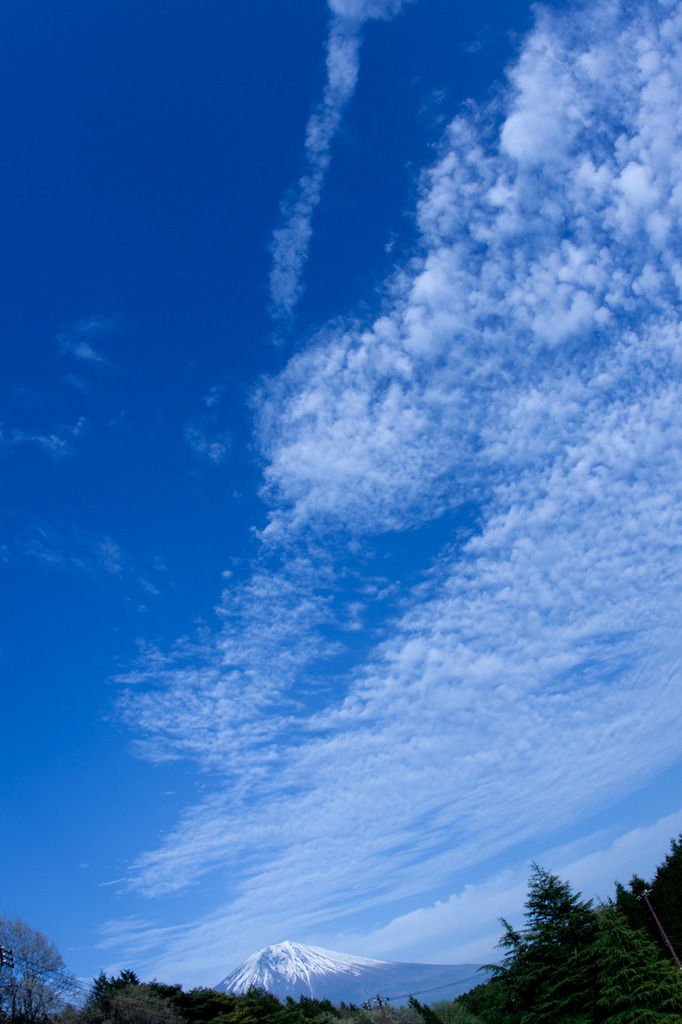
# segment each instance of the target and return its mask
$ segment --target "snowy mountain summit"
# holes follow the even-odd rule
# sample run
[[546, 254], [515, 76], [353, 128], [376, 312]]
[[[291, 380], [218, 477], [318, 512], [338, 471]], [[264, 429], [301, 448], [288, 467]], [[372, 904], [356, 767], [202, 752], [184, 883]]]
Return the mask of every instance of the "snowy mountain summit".
[[381, 968], [390, 965], [381, 961], [330, 951], [322, 948], [286, 941], [268, 947], [252, 955], [216, 986], [217, 990], [239, 994], [247, 991], [250, 986], [260, 987], [279, 996], [303, 994], [316, 997], [321, 982], [336, 978], [356, 978], [369, 969]]
[[264, 989], [282, 999], [291, 996], [296, 999], [302, 995], [319, 999], [327, 998], [333, 1002], [360, 1003], [372, 998], [378, 993], [398, 1004], [406, 1001], [409, 995], [421, 993], [424, 1002], [447, 998], [451, 999], [485, 979], [476, 973], [478, 965], [437, 965], [389, 962], [332, 951], [323, 948], [286, 941], [266, 948], [250, 956], [215, 987], [217, 991], [241, 994], [253, 986]]

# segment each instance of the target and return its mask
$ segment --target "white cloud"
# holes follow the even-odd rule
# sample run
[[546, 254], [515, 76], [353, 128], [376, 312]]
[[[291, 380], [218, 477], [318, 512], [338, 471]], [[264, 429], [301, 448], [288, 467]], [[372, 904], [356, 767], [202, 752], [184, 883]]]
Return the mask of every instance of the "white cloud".
[[[268, 905], [269, 892], [263, 891], [264, 905], [226, 904], [204, 918], [169, 928], [161, 928], [150, 920], [135, 918], [110, 922], [102, 932], [101, 949], [125, 949], [127, 955], [136, 957], [143, 973], [181, 981], [186, 985], [217, 982], [245, 956], [267, 944], [287, 937], [339, 950], [402, 962], [483, 963], [500, 959], [496, 946], [502, 933], [501, 916], [521, 926], [531, 865], [525, 860], [500, 871], [489, 873], [443, 898], [398, 915], [378, 927], [330, 932], [322, 915], [305, 914], [305, 903], [295, 903], [283, 912]], [[670, 839], [682, 830], [682, 810], [647, 825], [611, 837], [599, 832], [563, 849], [540, 849], [535, 861], [571, 883], [573, 890], [598, 903], [614, 895], [616, 881], [627, 881], [634, 872], [649, 880], [669, 850]], [[123, 961], [107, 965], [109, 971], [121, 969]]]
[[207, 407], [211, 408], [219, 404], [222, 398], [224, 390], [224, 387], [221, 383], [216, 385], [212, 386], [208, 393], [204, 398], [204, 403]]
[[205, 417], [200, 417], [185, 428], [185, 438], [191, 450], [200, 457], [216, 464], [223, 462], [231, 447], [231, 438], [228, 432], [212, 433], [212, 422]]
[[361, 23], [368, 20], [389, 18], [398, 14], [403, 5], [403, 0], [328, 0], [328, 6], [334, 14], [352, 22]]
[[[28, 444], [37, 446], [45, 452], [54, 460], [59, 460], [70, 457], [73, 453], [72, 447], [67, 439], [55, 433], [46, 434], [33, 432], [14, 428], [4, 433], [0, 427], [0, 447], [8, 451], [18, 446]], [[78, 428], [70, 430], [73, 436], [77, 436]]]
[[94, 348], [94, 342], [111, 332], [119, 323], [117, 318], [109, 316], [93, 316], [79, 319], [56, 334], [55, 339], [61, 351], [87, 363], [96, 364], [104, 364], [107, 360]]
[[[500, 952], [495, 947], [502, 933], [501, 916], [519, 927], [522, 923], [531, 864], [523, 863], [504, 870], [482, 882], [466, 885], [447, 899], [397, 917], [379, 929], [363, 934], [335, 936], [331, 941], [353, 950], [382, 958], [408, 962], [418, 957], [428, 961], [447, 963], [490, 962], [500, 959]], [[651, 878], [669, 850], [670, 840], [682, 831], [682, 810], [649, 825], [631, 830], [605, 845], [603, 835], [588, 837], [580, 845], [593, 847], [589, 853], [575, 858], [570, 849], [544, 851], [536, 857], [537, 863], [571, 883], [572, 889], [598, 904], [615, 896], [615, 881], [627, 882], [634, 872], [647, 879]]]
[[73, 524], [62, 524], [35, 522], [24, 525], [10, 554], [12, 558], [28, 558], [52, 569], [88, 576], [94, 580], [107, 580], [116, 579], [123, 584], [132, 584], [156, 595], [160, 591], [146, 576], [163, 570], [163, 566], [147, 559], [136, 559], [126, 552], [109, 536], [94, 534]]
[[88, 429], [89, 421], [84, 417], [80, 417], [73, 426], [59, 425], [54, 431], [46, 432], [17, 428], [3, 429], [0, 424], [0, 449], [9, 452], [25, 445], [35, 445], [43, 451], [54, 461], [70, 458], [75, 454], [70, 438], [79, 438]]
[[289, 197], [281, 205], [282, 225], [274, 231], [270, 249], [273, 259], [270, 280], [273, 316], [290, 317], [303, 292], [302, 276], [312, 235], [312, 216], [320, 200], [322, 187], [331, 158], [331, 145], [340, 123], [345, 108], [355, 90], [359, 69], [362, 22], [372, 19], [388, 18], [398, 13], [403, 0], [328, 0], [332, 16], [326, 46], [326, 81], [322, 101], [308, 121], [305, 136], [305, 155], [306, 171]]
[[[150, 896], [183, 889], [210, 870], [229, 872], [231, 901], [194, 930], [197, 943], [214, 941], [221, 926], [262, 945], [282, 929], [339, 931], [350, 906], [390, 922], [396, 900], [422, 907], [427, 891], [448, 892], [451, 876], [532, 836], [537, 843], [632, 792], [682, 755], [679, 609], [682, 592], [682, 339], [680, 335], [682, 140], [675, 113], [682, 103], [680, 7], [623, 11], [606, 2], [584, 11], [542, 12], [513, 72], [503, 124], [486, 109], [456, 120], [448, 129], [438, 162], [424, 174], [419, 212], [424, 252], [390, 282], [390, 302], [375, 321], [326, 327], [258, 396], [258, 436], [266, 464], [264, 492], [272, 510], [253, 576], [225, 593], [222, 632], [147, 659], [125, 701], [127, 717], [147, 734], [145, 750], [152, 759], [192, 757], [225, 781], [131, 868], [129, 885]], [[456, 513], [465, 502], [477, 509], [476, 528], [430, 550], [421, 577], [407, 579], [383, 610], [364, 608], [374, 540], [392, 530], [394, 551], [419, 526]], [[348, 635], [367, 616], [364, 644], [347, 651]], [[517, 880], [491, 883], [491, 898]]]

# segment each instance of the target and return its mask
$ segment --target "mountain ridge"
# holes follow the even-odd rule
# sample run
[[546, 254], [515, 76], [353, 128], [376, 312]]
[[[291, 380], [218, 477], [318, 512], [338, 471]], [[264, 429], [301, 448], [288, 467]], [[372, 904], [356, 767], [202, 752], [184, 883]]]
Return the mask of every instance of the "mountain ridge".
[[320, 947], [303, 945], [288, 940], [265, 948], [251, 955], [214, 987], [218, 991], [242, 994], [252, 986], [262, 988], [281, 999], [305, 997], [341, 1002], [361, 1003], [379, 994], [397, 1004], [408, 1001], [409, 995], [434, 994], [427, 1002], [442, 998], [452, 999], [485, 979], [478, 971], [480, 964], [449, 965], [393, 962], [337, 952]]

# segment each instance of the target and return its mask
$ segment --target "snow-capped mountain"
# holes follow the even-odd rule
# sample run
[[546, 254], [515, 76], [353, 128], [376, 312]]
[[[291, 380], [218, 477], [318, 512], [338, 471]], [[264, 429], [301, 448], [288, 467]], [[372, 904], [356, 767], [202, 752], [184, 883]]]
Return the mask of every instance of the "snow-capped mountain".
[[485, 976], [476, 973], [479, 965], [438, 965], [381, 961], [287, 941], [266, 948], [250, 956], [215, 987], [219, 991], [238, 994], [244, 993], [252, 986], [260, 987], [282, 999], [291, 996], [295, 999], [302, 995], [320, 999], [327, 998], [336, 1003], [343, 1001], [359, 1004], [379, 994], [397, 1004], [406, 1002], [411, 993], [424, 1002], [453, 998], [484, 980]]

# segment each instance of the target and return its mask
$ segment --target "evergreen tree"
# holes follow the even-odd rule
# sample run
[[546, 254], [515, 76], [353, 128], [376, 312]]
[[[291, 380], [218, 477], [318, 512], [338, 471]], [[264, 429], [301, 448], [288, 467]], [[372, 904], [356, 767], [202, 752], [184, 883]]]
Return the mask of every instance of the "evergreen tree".
[[505, 931], [498, 946], [505, 950], [503, 965], [490, 965], [496, 976], [455, 1000], [456, 1006], [482, 1024], [682, 1024], [682, 972], [675, 966], [642, 896], [650, 888], [650, 899], [676, 952], [682, 951], [682, 836], [678, 837], [650, 885], [635, 875], [627, 887], [618, 884], [615, 902], [597, 911], [560, 879], [534, 864], [529, 884], [525, 926], [519, 931], [502, 918]]
[[158, 995], [149, 984], [138, 984], [120, 988], [114, 992], [110, 1000], [103, 1024], [182, 1024], [182, 1020], [169, 1002]]
[[121, 992], [130, 987], [137, 987], [141, 983], [133, 970], [122, 970], [117, 977], [113, 976], [108, 977], [103, 970], [93, 981], [90, 992], [89, 999], [103, 1013], [107, 1012], [116, 993]]
[[682, 960], [682, 833], [677, 840], [672, 840], [671, 851], [657, 870], [650, 885], [635, 874], [626, 887], [617, 882], [616, 905], [633, 928], [644, 928], [655, 943], [663, 959], [670, 960], [671, 950], [666, 946], [643, 897], [645, 892], [649, 892], [649, 899], [671, 944], [680, 960]]
[[424, 1024], [441, 1024], [440, 1018], [429, 1005], [420, 1003], [414, 996], [410, 995], [409, 998], [408, 1005], [417, 1012], [424, 1022]]
[[248, 991], [238, 997], [234, 1008], [229, 1018], [231, 1024], [258, 1024], [279, 1015], [284, 1007], [277, 997], [261, 988], [251, 986]]
[[643, 894], [649, 890], [649, 883], [634, 873], [626, 887], [617, 881], [615, 905], [625, 918], [632, 928], [645, 930], [655, 941], [658, 941], [658, 934], [653, 920], [646, 904], [643, 899]]
[[[519, 1018], [510, 1012], [510, 1005], [507, 976], [501, 974], [477, 986], [468, 992], [461, 995], [453, 1002], [460, 1015], [453, 1018], [459, 1024], [491, 1024], [511, 1024]], [[443, 1015], [444, 1024], [450, 1024], [448, 1017]]]
[[502, 973], [505, 1002], [502, 1019], [527, 1024], [590, 1024], [593, 1018], [592, 1009], [595, 986], [589, 948], [596, 934], [596, 913], [590, 901], [582, 901], [579, 895], [572, 892], [570, 885], [537, 865], [533, 865], [526, 904], [526, 927], [519, 933], [505, 921], [506, 931], [499, 945], [507, 950]]
[[184, 1024], [171, 996], [180, 992], [180, 986], [160, 986], [156, 983], [141, 983], [133, 970], [124, 970], [117, 976], [108, 977], [103, 971], [93, 982], [85, 1006], [74, 1016], [70, 1015], [61, 1024]]
[[[177, 985], [178, 991], [176, 995], [170, 994], [166, 995], [188, 1024], [208, 1024], [217, 1020], [222, 1024], [227, 1021], [236, 1008], [239, 996], [215, 991], [214, 989], [198, 988], [185, 992]], [[151, 983], [156, 987], [159, 983]]]
[[[682, 960], [682, 834], [671, 842], [671, 851], [657, 870], [652, 883], [650, 898], [662, 925], [679, 959]], [[666, 949], [666, 956], [670, 954]]]
[[631, 928], [624, 915], [614, 907], [605, 907], [598, 913], [597, 932], [592, 951], [598, 986], [597, 1011], [597, 1024], [680, 1024], [682, 1020], [682, 972], [671, 963], [661, 960], [656, 946], [643, 930]]

